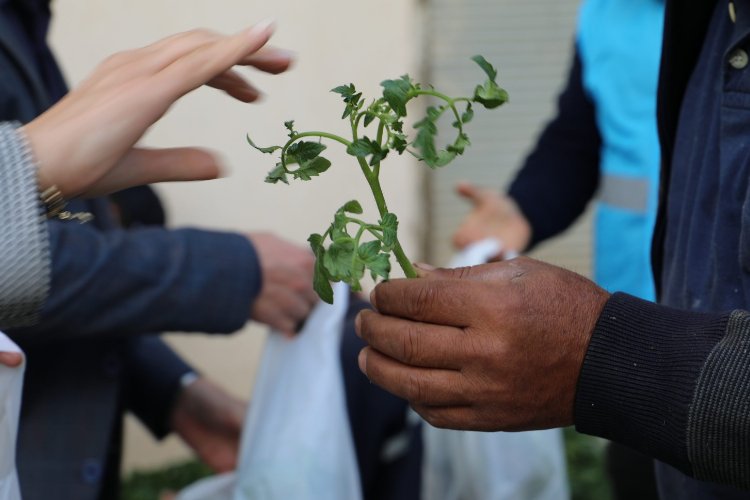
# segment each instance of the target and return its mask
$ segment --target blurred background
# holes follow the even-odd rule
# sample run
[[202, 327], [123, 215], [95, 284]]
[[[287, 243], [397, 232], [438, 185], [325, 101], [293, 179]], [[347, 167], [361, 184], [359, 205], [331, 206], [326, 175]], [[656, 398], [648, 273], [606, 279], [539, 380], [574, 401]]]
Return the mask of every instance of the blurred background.
[[[452, 251], [450, 237], [469, 207], [452, 191], [457, 180], [468, 180], [499, 190], [505, 186], [551, 114], [570, 60], [578, 0], [331, 0], [317, 2], [237, 0], [206, 1], [202, 0], [55, 0], [52, 44], [71, 84], [78, 83], [97, 61], [116, 51], [143, 45], [171, 33], [200, 26], [228, 33], [269, 17], [278, 22], [274, 44], [295, 51], [299, 58], [293, 71], [276, 78], [249, 72], [250, 78], [267, 94], [260, 104], [238, 105], [212, 89], [202, 89], [180, 102], [149, 134], [145, 144], [164, 146], [199, 145], [221, 152], [226, 161], [226, 178], [206, 183], [159, 186], [172, 226], [194, 226], [245, 231], [270, 230], [303, 244], [310, 233], [324, 230], [336, 208], [353, 197], [375, 207], [356, 163], [341, 150], [331, 146], [332, 169], [314, 181], [287, 186], [263, 184], [263, 178], [275, 161], [247, 147], [244, 134], [250, 133], [259, 145], [276, 144], [285, 136], [283, 121], [294, 119], [299, 130], [345, 131], [340, 100], [328, 91], [336, 85], [352, 82], [368, 95], [376, 95], [381, 80], [409, 73], [415, 80], [432, 84], [450, 95], [469, 95], [483, 76], [469, 58], [480, 52], [499, 69], [499, 82], [510, 93], [510, 103], [495, 113], [478, 113], [468, 132], [474, 145], [449, 168], [432, 173], [408, 156], [389, 159], [384, 166], [384, 188], [391, 210], [399, 214], [402, 243], [411, 259], [445, 264]], [[198, 368], [239, 396], [248, 398], [265, 332], [251, 325], [242, 333], [229, 337], [170, 334], [169, 341]], [[124, 473], [164, 467], [190, 458], [189, 453], [174, 437], [158, 444], [131, 418], [127, 427]], [[589, 276], [590, 272], [590, 229], [588, 215], [573, 229], [536, 249], [534, 255]], [[591, 445], [595, 454], [598, 444], [583, 443], [585, 457]]]

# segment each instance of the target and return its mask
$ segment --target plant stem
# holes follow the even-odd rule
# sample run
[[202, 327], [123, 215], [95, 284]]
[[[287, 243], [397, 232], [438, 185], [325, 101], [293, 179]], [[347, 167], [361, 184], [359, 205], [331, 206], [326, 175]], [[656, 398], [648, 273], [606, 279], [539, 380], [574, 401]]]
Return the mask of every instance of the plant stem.
[[[380, 166], [379, 162], [371, 169], [363, 157], [356, 157], [364, 176], [368, 183], [374, 196], [379, 213], [382, 219], [388, 211], [383, 192], [379, 180], [379, 176]], [[393, 247], [393, 252], [407, 278], [416, 278], [417, 274], [412, 265], [410, 260], [403, 251], [397, 236]], [[358, 129], [359, 119], [352, 118], [351, 121], [353, 141], [358, 140]], [[378, 144], [382, 139], [383, 123], [381, 119], [378, 136]]]
[[[401, 246], [397, 236], [393, 249], [393, 252], [396, 258], [407, 278], [416, 278], [417, 274], [410, 260], [406, 255]], [[373, 179], [368, 178], [368, 182], [373, 193], [381, 218], [385, 216], [388, 212], [381, 186], [378, 177], [371, 178]]]

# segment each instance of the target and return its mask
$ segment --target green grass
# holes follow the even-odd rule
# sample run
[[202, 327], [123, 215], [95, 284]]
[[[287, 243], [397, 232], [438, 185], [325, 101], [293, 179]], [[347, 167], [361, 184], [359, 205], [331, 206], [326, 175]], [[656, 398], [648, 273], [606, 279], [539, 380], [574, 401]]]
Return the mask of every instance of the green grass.
[[[611, 493], [605, 475], [603, 458], [604, 452], [604, 442], [599, 439], [579, 434], [570, 427], [564, 430], [572, 500], [611, 500]], [[161, 492], [169, 490], [177, 491], [195, 481], [211, 474], [210, 469], [198, 461], [189, 461], [150, 471], [140, 471], [132, 473], [124, 479], [120, 500], [158, 500]]]
[[564, 433], [572, 500], [611, 500], [612, 494], [605, 474], [604, 459], [604, 451], [605, 441], [578, 433], [572, 428], [565, 428]]
[[177, 491], [197, 480], [212, 474], [211, 470], [200, 461], [188, 461], [153, 470], [133, 472], [124, 479], [121, 491], [121, 500], [158, 500], [161, 493], [165, 491]]

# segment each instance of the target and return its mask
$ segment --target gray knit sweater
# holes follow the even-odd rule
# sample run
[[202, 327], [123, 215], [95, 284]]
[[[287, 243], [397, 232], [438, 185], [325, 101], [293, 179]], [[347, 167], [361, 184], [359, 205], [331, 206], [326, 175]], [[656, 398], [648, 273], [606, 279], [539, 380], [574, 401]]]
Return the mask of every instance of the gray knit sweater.
[[43, 207], [39, 199], [35, 173], [36, 167], [27, 144], [16, 123], [0, 123], [0, 328], [8, 328], [32, 324], [37, 318], [41, 307], [50, 287], [50, 256], [48, 236]]

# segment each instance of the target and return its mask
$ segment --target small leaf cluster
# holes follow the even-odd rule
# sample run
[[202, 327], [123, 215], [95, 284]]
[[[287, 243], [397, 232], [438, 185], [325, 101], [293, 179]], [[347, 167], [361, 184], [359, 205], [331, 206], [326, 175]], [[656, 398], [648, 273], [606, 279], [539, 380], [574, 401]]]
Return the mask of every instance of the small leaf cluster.
[[[264, 154], [280, 153], [280, 159], [266, 177], [268, 183], [289, 183], [289, 178], [308, 181], [330, 170], [331, 162], [322, 155], [327, 147], [321, 140], [331, 140], [344, 145], [347, 153], [356, 159], [373, 193], [380, 216], [378, 224], [369, 224], [354, 217], [363, 211], [357, 201], [351, 201], [337, 211], [332, 224], [324, 234], [313, 234], [309, 240], [317, 259], [314, 288], [325, 301], [333, 300], [330, 282], [344, 281], [355, 290], [360, 290], [360, 281], [368, 269], [373, 277], [387, 279], [390, 271], [389, 254], [393, 253], [407, 276], [417, 276], [398, 242], [396, 216], [388, 211], [379, 181], [381, 163], [393, 154], [409, 153], [433, 169], [449, 164], [472, 144], [464, 128], [474, 117], [474, 105], [493, 110], [508, 101], [508, 93], [496, 83], [497, 71], [483, 56], [474, 56], [473, 60], [486, 75], [486, 79], [475, 87], [473, 96], [451, 97], [415, 82], [407, 75], [381, 82], [382, 95], [368, 102], [352, 83], [335, 87], [332, 91], [340, 96], [344, 104], [342, 119], [347, 120], [351, 129], [351, 138], [320, 131], [297, 132], [293, 120], [285, 123], [289, 138], [283, 146], [259, 147], [248, 137], [249, 144]], [[412, 137], [406, 133], [405, 125], [410, 101], [419, 97], [430, 97], [435, 103], [426, 108], [425, 116], [414, 123]], [[442, 148], [436, 144], [440, 120], [447, 114], [455, 133], [453, 140]], [[349, 226], [359, 227], [353, 235], [349, 231]], [[375, 239], [368, 241], [361, 239], [366, 234]]]
[[[359, 202], [353, 199], [337, 210], [332, 223], [324, 234], [312, 234], [308, 239], [316, 260], [313, 285], [315, 290], [324, 301], [333, 303], [333, 291], [330, 283], [343, 281], [348, 284], [353, 291], [361, 291], [360, 281], [368, 270], [373, 280], [380, 278], [387, 279], [391, 270], [390, 253], [396, 241], [398, 221], [394, 214], [388, 213], [376, 224], [369, 224], [353, 216], [364, 212]], [[365, 234], [375, 238], [368, 241], [363, 240]], [[353, 233], [349, 230], [352, 226], [357, 230]], [[325, 247], [326, 240], [331, 243]]]

